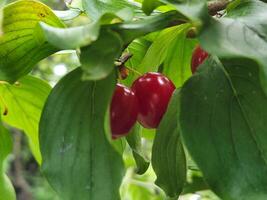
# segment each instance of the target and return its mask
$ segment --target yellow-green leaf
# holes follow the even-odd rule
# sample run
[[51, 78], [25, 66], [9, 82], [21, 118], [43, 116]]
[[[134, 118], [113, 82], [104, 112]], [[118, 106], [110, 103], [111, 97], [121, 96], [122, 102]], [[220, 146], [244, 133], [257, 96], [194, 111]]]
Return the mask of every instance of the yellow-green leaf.
[[39, 32], [34, 30], [39, 22], [44, 22], [52, 26], [59, 27], [64, 27], [64, 25], [52, 11], [49, 7], [39, 2], [30, 0], [24, 1], [18, 1], [14, 3], [8, 5], [4, 8], [3, 25], [3, 34], [0, 38], [0, 80], [4, 81], [13, 82], [30, 72], [33, 67], [37, 62], [46, 57], [52, 54], [57, 51], [57, 49], [43, 40], [40, 40], [38, 36]]
[[38, 130], [38, 126], [42, 109], [46, 99], [51, 89], [49, 85], [45, 82], [37, 78], [30, 76], [26, 76], [20, 80], [17, 84], [12, 85], [7, 83], [0, 84], [0, 95], [2, 100], [1, 105], [3, 111], [4, 109], [2, 120], [11, 125], [24, 131], [28, 137], [30, 146], [33, 153], [37, 161], [41, 164], [41, 156], [39, 148]]

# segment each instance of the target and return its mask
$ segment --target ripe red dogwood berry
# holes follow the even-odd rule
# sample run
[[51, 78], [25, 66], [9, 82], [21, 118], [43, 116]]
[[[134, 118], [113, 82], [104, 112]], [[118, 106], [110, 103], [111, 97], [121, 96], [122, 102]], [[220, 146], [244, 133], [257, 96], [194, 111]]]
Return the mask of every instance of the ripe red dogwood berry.
[[166, 77], [159, 73], [149, 72], [140, 77], [133, 82], [132, 89], [136, 95], [139, 101], [139, 107], [138, 122], [143, 126], [147, 128], [157, 128], [167, 108], [170, 99], [175, 88], [174, 84]]
[[138, 100], [136, 96], [132, 90], [120, 84], [117, 84], [112, 99], [110, 110], [110, 116], [111, 126], [112, 138], [115, 139], [122, 136], [126, 135], [130, 130], [136, 122], [138, 113]]
[[205, 51], [199, 46], [197, 46], [193, 53], [191, 63], [191, 70], [193, 74], [194, 74], [200, 64], [202, 64], [206, 58], [207, 58], [209, 54]]

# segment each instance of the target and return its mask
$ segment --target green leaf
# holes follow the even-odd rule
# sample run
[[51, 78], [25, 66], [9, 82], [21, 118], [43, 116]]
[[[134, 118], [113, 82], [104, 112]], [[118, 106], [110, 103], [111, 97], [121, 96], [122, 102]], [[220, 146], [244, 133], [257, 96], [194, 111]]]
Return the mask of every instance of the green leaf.
[[178, 37], [183, 29], [184, 25], [180, 25], [182, 26], [177, 26], [169, 28], [166, 29], [162, 31], [154, 41], [148, 50], [141, 64], [142, 67], [147, 69], [149, 71], [157, 71], [158, 67], [162, 64], [167, 56], [168, 52], [168, 51], [170, 47]]
[[161, 30], [168, 27], [172, 26], [175, 24], [180, 24], [184, 23], [188, 21], [186, 17], [175, 11], [170, 11], [168, 12], [159, 14], [154, 16], [147, 17], [143, 18], [145, 19], [128, 22], [116, 24], [112, 26], [107, 26], [109, 27], [113, 30], [119, 33], [122, 38], [123, 38], [124, 44], [128, 44], [138, 37], [145, 36], [146, 34]]
[[121, 18], [125, 20], [129, 20], [132, 18], [133, 14], [133, 10], [139, 8], [125, 0], [83, 0], [82, 3], [84, 9], [88, 16], [94, 21], [98, 21], [103, 15], [108, 13], [113, 14], [115, 14]]
[[222, 61], [222, 62], [226, 61], [239, 59], [246, 58], [252, 60], [250, 61], [258, 63], [258, 66], [261, 73], [259, 74], [262, 86], [267, 95], [267, 67], [266, 63], [267, 57], [265, 52], [267, 52], [267, 33], [266, 31], [267, 25], [266, 21], [262, 20], [266, 15], [265, 11], [267, 7], [266, 3], [263, 3], [259, 1], [253, 1], [247, 0], [240, 4], [239, 4], [231, 10], [229, 15], [219, 20], [210, 19], [206, 27], [200, 34], [199, 38], [202, 46], [206, 51], [211, 52], [219, 57]]
[[5, 0], [0, 0], [0, 38], [2, 34], [2, 30], [3, 16], [3, 7], [5, 3]]
[[30, 76], [26, 76], [21, 79], [17, 83], [13, 85], [6, 83], [0, 83], [0, 95], [2, 100], [1, 104], [2, 110], [5, 110], [2, 117], [3, 121], [10, 125], [20, 129], [24, 131], [27, 136], [29, 140], [29, 144], [31, 148], [32, 152], [39, 164], [41, 163], [41, 156], [39, 147], [38, 130], [38, 125], [40, 120], [41, 112], [47, 97], [51, 89], [51, 87], [45, 82], [37, 78]]
[[[148, 49], [151, 44], [151, 42], [143, 38], [139, 38], [135, 40], [127, 47], [126, 52], [132, 54], [132, 57], [127, 61], [125, 65], [130, 69], [129, 71], [129, 75], [126, 80], [122, 80], [122, 83], [130, 87], [135, 79], [140, 76], [139, 73], [143, 74], [148, 71], [140, 65]], [[138, 71], [136, 72], [133, 71]]]
[[21, 1], [17, 1], [14, 3], [7, 5], [4, 9], [3, 29], [4, 35], [0, 36], [0, 80], [11, 82], [15, 82], [16, 80], [30, 72], [36, 63], [42, 59], [56, 52], [58, 50], [54, 47], [44, 42], [40, 42], [37, 38], [38, 34], [35, 30], [36, 25], [40, 22], [44, 22], [52, 26], [59, 27], [65, 27], [62, 23], [55, 15], [50, 8], [39, 2], [30, 0], [25, 0]]
[[162, 120], [156, 132], [152, 152], [152, 166], [157, 176], [156, 182], [155, 183], [164, 190], [166, 194], [170, 197], [174, 197], [178, 198], [183, 189], [184, 185], [186, 181], [186, 162], [185, 155], [181, 141], [180, 131], [180, 126], [178, 122], [178, 118], [180, 110], [180, 90], [176, 90], [173, 94], [172, 98], [169, 104], [167, 111]]
[[[122, 49], [123, 43], [119, 35], [116, 33], [110, 30], [103, 30], [100, 34], [98, 40], [93, 43], [92, 44], [81, 49], [81, 54], [80, 59], [82, 66], [83, 72], [84, 70], [83, 77], [82, 75], [83, 80], [96, 80], [101, 79], [106, 77], [111, 73], [115, 66], [114, 63], [116, 59], [118, 59], [121, 53]], [[113, 48], [108, 48], [108, 47], [112, 47]]]
[[164, 61], [163, 65], [163, 69], [162, 73], [168, 77], [175, 84], [177, 88], [182, 86], [185, 81], [191, 76], [191, 60], [193, 51], [196, 45], [196, 40], [186, 38], [187, 28], [186, 28], [181, 31], [181, 32], [169, 47], [167, 50], [167, 55]]
[[40, 124], [40, 140], [43, 159], [42, 171], [52, 186], [58, 193], [62, 199], [67, 200], [85, 199], [96, 200], [102, 199], [109, 200], [119, 200], [119, 189], [124, 171], [121, 155], [116, 151], [108, 141], [105, 132], [105, 117], [112, 95], [116, 82], [115, 73], [111, 73], [107, 78], [99, 81], [81, 81], [82, 72], [81, 68], [77, 68], [62, 79], [55, 87], [52, 91], [48, 99], [43, 112]]
[[253, 199], [262, 200], [267, 198], [266, 183], [267, 185], [267, 156], [266, 152], [267, 142], [267, 129], [265, 121], [267, 120], [267, 98], [261, 86], [259, 78], [259, 69], [256, 62], [248, 59], [240, 59], [225, 61], [223, 66], [217, 59], [210, 58], [201, 66], [196, 74], [186, 82], [181, 91], [181, 111], [180, 120], [184, 141], [190, 153], [203, 173], [204, 176], [212, 190], [216, 192], [222, 199], [233, 200], [240, 199], [245, 200], [249, 200]]
[[201, 23], [207, 20], [209, 17], [207, 6], [207, 1], [205, 0], [159, 0], [162, 2], [166, 4], [170, 4], [174, 6], [178, 12], [185, 16], [197, 25], [201, 25]]
[[44, 23], [40, 23], [40, 25], [37, 29], [39, 33], [39, 37], [38, 40], [43, 42], [47, 42], [53, 45], [59, 49], [64, 50], [77, 49], [77, 48], [86, 46], [98, 39], [100, 29], [100, 25], [97, 21], [97, 23], [92, 23], [87, 25], [75, 27], [67, 28], [59, 28], [51, 26], [48, 25]]
[[12, 139], [10, 134], [7, 129], [3, 126], [2, 122], [0, 122], [0, 195], [0, 200], [15, 200], [16, 198], [15, 192], [13, 187], [9, 179], [5, 174], [3, 165], [6, 158], [7, 158], [8, 154], [12, 152]]
[[148, 50], [140, 66], [148, 71], [157, 71], [158, 67], [163, 63], [163, 69], [162, 73], [169, 77], [173, 81], [177, 87], [180, 87], [183, 83], [191, 74], [190, 66], [191, 64], [191, 58], [192, 52], [197, 41], [190, 39], [186, 39], [186, 34], [188, 30], [191, 26], [190, 24], [182, 24], [182, 25], [169, 28], [162, 31], [154, 41]]
[[76, 18], [82, 14], [82, 10], [78, 9], [70, 8], [72, 9], [62, 11], [58, 10], [55, 10], [53, 11], [59, 19], [63, 21], [67, 21], [72, 20]]
[[140, 132], [141, 134], [141, 126], [138, 124], [136, 124], [132, 129], [130, 133], [126, 136], [127, 141], [132, 150], [133, 156], [135, 160], [137, 167], [136, 173], [142, 175], [140, 174], [144, 174], [147, 170], [149, 166], [149, 162], [144, 153], [142, 150], [141, 137]]
[[242, 0], [244, 1], [238, 3], [235, 7], [227, 11], [227, 18], [230, 18], [235, 19], [243, 23], [251, 29], [257, 32], [257, 34], [263, 36], [263, 34], [266, 40], [267, 38], [267, 23], [265, 19], [266, 19], [267, 15], [266, 11], [267, 7], [267, 4], [257, 0]]
[[142, 10], [143, 10], [145, 14], [150, 15], [153, 11], [153, 10], [162, 5], [165, 5], [158, 0], [144, 0], [142, 3]]

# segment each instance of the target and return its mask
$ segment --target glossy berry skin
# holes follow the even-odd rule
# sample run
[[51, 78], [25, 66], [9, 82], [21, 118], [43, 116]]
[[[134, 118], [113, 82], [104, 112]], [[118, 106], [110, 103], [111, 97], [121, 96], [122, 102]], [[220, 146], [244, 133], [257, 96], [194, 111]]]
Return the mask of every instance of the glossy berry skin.
[[126, 135], [128, 133], [135, 123], [137, 119], [138, 111], [138, 100], [136, 96], [132, 90], [120, 84], [117, 84], [112, 98], [110, 109], [110, 116], [111, 126], [112, 138], [115, 139], [122, 136]]
[[193, 53], [191, 63], [191, 70], [193, 74], [194, 74], [200, 64], [202, 64], [206, 58], [207, 58], [209, 54], [205, 51], [199, 46], [197, 46]]
[[150, 72], [145, 74], [137, 79], [132, 85], [132, 89], [135, 93], [139, 101], [139, 108], [138, 121], [143, 127], [148, 128], [157, 128], [163, 116], [166, 111], [169, 101], [175, 89], [174, 85], [168, 78], [163, 75], [159, 73]]

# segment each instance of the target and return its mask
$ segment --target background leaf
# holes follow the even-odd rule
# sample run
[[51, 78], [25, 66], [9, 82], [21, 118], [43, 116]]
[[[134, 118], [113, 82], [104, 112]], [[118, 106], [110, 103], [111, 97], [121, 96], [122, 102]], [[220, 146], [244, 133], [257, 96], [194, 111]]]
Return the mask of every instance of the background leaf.
[[43, 112], [40, 124], [40, 136], [41, 148], [43, 159], [42, 171], [52, 186], [64, 200], [84, 199], [97, 200], [101, 199], [110, 200], [119, 200], [119, 189], [124, 171], [122, 159], [119, 153], [111, 146], [106, 137], [104, 129], [105, 115], [108, 108], [116, 81], [115, 73], [111, 73], [107, 78], [99, 81], [81, 81], [82, 72], [81, 68], [77, 68], [62, 79], [55, 87], [49, 97]]
[[137, 168], [136, 173], [139, 174], [144, 174], [147, 170], [150, 164], [144, 153], [142, 149], [141, 133], [141, 127], [139, 124], [135, 124], [131, 131], [126, 137], [128, 143], [132, 150], [132, 153], [136, 163]]
[[2, 120], [10, 125], [15, 127], [24, 131], [28, 138], [29, 142], [32, 152], [39, 164], [41, 163], [41, 156], [39, 147], [38, 130], [38, 125], [40, 120], [41, 112], [47, 97], [51, 89], [51, 87], [45, 82], [37, 78], [30, 76], [25, 76], [16, 84], [12, 85], [7, 83], [0, 84], [0, 95], [3, 101], [1, 103], [3, 113]]
[[38, 23], [42, 21], [52, 26], [61, 27], [65, 27], [62, 23], [51, 10], [50, 8], [39, 2], [30, 0], [23, 0], [7, 5], [4, 9], [3, 29], [4, 35], [0, 36], [0, 80], [14, 82], [21, 77], [29, 73], [35, 64], [42, 59], [56, 52], [57, 50], [56, 48], [44, 42], [39, 42], [37, 36], [37, 32], [35, 32], [35, 28]]
[[15, 192], [13, 187], [9, 179], [6, 175], [5, 173], [3, 164], [9, 153], [11, 153], [12, 149], [12, 139], [10, 134], [7, 129], [3, 126], [2, 121], [0, 124], [0, 195], [0, 200], [15, 200], [16, 198]]
[[164, 190], [169, 197], [174, 197], [178, 198], [183, 189], [184, 185], [186, 181], [186, 162], [185, 155], [181, 141], [180, 130], [180, 126], [178, 122], [178, 118], [180, 110], [180, 90], [176, 90], [173, 94], [172, 98], [170, 102], [167, 110], [156, 132], [152, 152], [152, 166], [157, 176], [156, 182], [155, 183]]
[[267, 184], [266, 145], [267, 140], [266, 133], [266, 113], [267, 103], [266, 96], [261, 86], [259, 78], [259, 71], [257, 63], [245, 59], [225, 62], [223, 66], [217, 59], [210, 58], [202, 65], [197, 73], [190, 79], [186, 83], [182, 89], [180, 122], [185, 143], [190, 153], [203, 173], [206, 180], [210, 187], [223, 199], [235, 200], [238, 199], [248, 200], [255, 199], [262, 200], [267, 198], [267, 194], [265, 185]]

